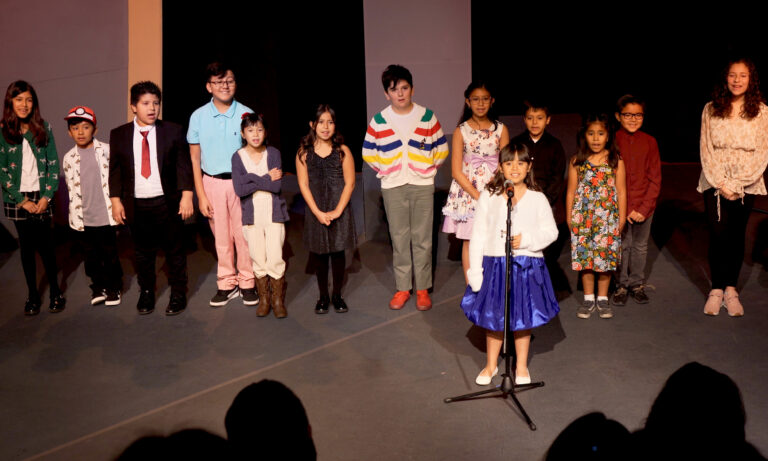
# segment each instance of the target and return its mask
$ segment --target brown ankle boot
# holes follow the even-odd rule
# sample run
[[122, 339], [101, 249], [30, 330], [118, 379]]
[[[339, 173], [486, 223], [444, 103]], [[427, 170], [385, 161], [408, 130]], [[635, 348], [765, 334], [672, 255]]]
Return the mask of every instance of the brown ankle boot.
[[285, 278], [283, 277], [276, 279], [270, 277], [271, 297], [272, 309], [276, 318], [284, 318], [288, 315], [284, 305], [284, 284]]
[[265, 276], [260, 278], [256, 277], [256, 286], [259, 298], [259, 304], [256, 313], [257, 317], [262, 317], [267, 316], [270, 310], [269, 276]]

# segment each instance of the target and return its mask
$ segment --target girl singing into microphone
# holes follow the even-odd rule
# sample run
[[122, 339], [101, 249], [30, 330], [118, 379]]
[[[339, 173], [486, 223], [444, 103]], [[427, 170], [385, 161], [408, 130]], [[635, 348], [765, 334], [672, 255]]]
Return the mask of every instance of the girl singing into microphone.
[[[531, 330], [546, 323], [559, 313], [559, 308], [545, 263], [542, 251], [557, 238], [558, 232], [547, 197], [534, 185], [533, 161], [526, 146], [519, 144], [511, 144], [500, 150], [498, 167], [493, 178], [479, 196], [469, 247], [469, 269], [467, 273], [469, 284], [460, 305], [471, 322], [486, 329], [487, 363], [476, 378], [477, 385], [487, 385], [498, 372], [497, 364], [502, 342], [504, 326], [505, 282], [506, 267], [505, 246], [507, 239], [511, 241], [513, 252], [513, 265], [511, 269], [511, 291], [510, 328], [513, 332], [516, 357], [515, 384], [526, 384], [531, 382], [527, 364]], [[512, 230], [508, 237], [506, 230], [507, 210], [507, 188], [513, 189]]]

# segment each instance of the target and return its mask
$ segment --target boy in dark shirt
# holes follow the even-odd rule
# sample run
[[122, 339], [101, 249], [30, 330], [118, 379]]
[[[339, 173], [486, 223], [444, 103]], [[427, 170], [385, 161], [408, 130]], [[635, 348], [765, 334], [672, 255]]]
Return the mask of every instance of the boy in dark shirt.
[[535, 182], [546, 196], [549, 202], [558, 226], [559, 234], [558, 239], [543, 251], [547, 267], [550, 274], [555, 292], [571, 292], [567, 278], [557, 261], [568, 238], [569, 234], [565, 223], [564, 202], [563, 194], [565, 182], [566, 160], [563, 147], [560, 141], [545, 130], [552, 119], [547, 105], [535, 101], [525, 101], [524, 122], [527, 129], [512, 139], [510, 143], [526, 144], [533, 159], [533, 170]]

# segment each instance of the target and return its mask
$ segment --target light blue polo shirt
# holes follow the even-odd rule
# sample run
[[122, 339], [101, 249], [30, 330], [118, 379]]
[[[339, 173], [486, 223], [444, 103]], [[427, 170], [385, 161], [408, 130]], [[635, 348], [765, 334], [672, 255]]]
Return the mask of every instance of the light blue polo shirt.
[[240, 134], [240, 129], [243, 113], [252, 112], [250, 108], [234, 100], [226, 113], [222, 114], [218, 112], [212, 101], [194, 111], [190, 118], [187, 140], [188, 144], [199, 144], [201, 148], [201, 165], [203, 172], [213, 176], [224, 173], [231, 173], [231, 159], [234, 153], [242, 147], [242, 138]]

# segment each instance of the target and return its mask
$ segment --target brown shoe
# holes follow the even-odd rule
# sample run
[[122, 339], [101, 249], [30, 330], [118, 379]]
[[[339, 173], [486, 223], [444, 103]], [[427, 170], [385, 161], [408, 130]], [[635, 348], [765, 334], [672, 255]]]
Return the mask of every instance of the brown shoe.
[[256, 314], [258, 317], [262, 317], [267, 316], [270, 310], [270, 303], [269, 280], [268, 275], [260, 278], [257, 277], [255, 281], [258, 294], [259, 298], [259, 302]]
[[284, 303], [284, 297], [285, 279], [284, 276], [278, 279], [269, 278], [271, 293], [271, 303], [273, 312], [276, 318], [283, 318], [287, 317], [287, 312]]

